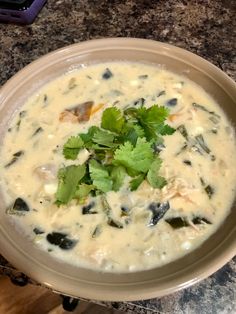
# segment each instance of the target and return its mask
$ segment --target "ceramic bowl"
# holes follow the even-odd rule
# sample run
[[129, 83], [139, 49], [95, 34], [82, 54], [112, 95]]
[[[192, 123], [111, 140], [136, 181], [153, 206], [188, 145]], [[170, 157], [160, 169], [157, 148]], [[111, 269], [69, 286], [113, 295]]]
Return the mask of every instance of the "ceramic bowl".
[[[165, 266], [145, 271], [123, 274], [104, 273], [73, 266], [53, 258], [48, 254], [40, 250], [17, 231], [12, 225], [5, 213], [5, 204], [1, 196], [0, 209], [0, 253], [20, 270], [37, 281], [61, 293], [77, 297], [109, 301], [136, 300], [163, 296], [189, 286], [212, 274], [230, 260], [236, 254], [236, 209], [234, 204], [230, 213], [217, 231], [200, 247], [187, 255]], [[215, 66], [203, 59], [185, 50], [166, 44], [149, 40], [125, 38], [114, 38], [89, 41], [66, 47], [51, 53], [37, 60], [20, 71], [3, 86], [0, 91], [0, 134], [2, 139], [13, 112], [26, 101], [29, 96], [49, 81], [84, 64], [116, 60], [123, 60], [145, 62], [162, 65], [167, 69], [176, 73], [184, 75], [204, 88], [218, 102], [232, 122], [236, 124], [236, 84], [225, 74]]]

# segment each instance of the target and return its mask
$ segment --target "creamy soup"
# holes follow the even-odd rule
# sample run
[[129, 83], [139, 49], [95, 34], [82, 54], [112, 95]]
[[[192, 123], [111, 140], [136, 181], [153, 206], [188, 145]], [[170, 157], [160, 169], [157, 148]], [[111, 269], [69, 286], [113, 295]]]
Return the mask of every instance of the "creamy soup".
[[1, 150], [1, 182], [8, 207], [6, 212], [38, 246], [53, 256], [66, 262], [85, 267], [104, 271], [123, 272], [142, 270], [161, 266], [179, 258], [201, 245], [219, 226], [228, 214], [235, 195], [236, 177], [235, 158], [236, 148], [233, 128], [216, 102], [200, 87], [186, 78], [152, 65], [126, 62], [112, 62], [81, 67], [49, 83], [27, 101], [13, 116]]

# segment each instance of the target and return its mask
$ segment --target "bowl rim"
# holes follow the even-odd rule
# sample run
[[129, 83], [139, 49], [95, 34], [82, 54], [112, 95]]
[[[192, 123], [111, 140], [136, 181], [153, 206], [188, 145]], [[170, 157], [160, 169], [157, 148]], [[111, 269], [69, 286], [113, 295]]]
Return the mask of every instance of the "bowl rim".
[[[63, 284], [59, 285], [57, 280], [47, 280], [49, 274], [52, 278], [52, 270], [45, 268], [42, 276], [42, 265], [38, 263], [33, 259], [28, 262], [27, 258], [19, 248], [11, 241], [5, 242], [7, 235], [2, 228], [0, 223], [0, 242], [1, 252], [10, 262], [32, 278], [57, 292], [66, 294], [75, 297], [82, 297], [92, 299], [107, 301], [129, 301], [160, 297], [190, 286], [195, 283], [209, 276], [220, 268], [236, 255], [236, 239], [232, 233], [223, 242], [229, 241], [222, 251], [217, 246], [215, 252], [211, 252], [212, 254], [207, 264], [203, 262], [207, 257], [203, 258], [196, 270], [190, 273], [184, 273], [177, 279], [168, 283], [159, 290], [152, 284], [149, 288], [145, 285], [132, 291], [126, 289], [114, 291], [108, 287], [104, 288], [105, 292], [92, 289], [91, 286], [85, 287], [79, 291], [78, 296], [75, 287], [62, 291]], [[174, 52], [176, 60], [184, 55], [186, 63], [190, 62], [192, 67], [191, 59], [196, 60], [209, 71], [208, 76], [214, 75], [213, 80], [217, 81], [218, 77], [223, 78], [227, 84], [229, 90], [236, 96], [236, 83], [221, 70], [208, 61], [184, 49], [168, 44], [152, 40], [133, 38], [105, 38], [103, 39], [96, 39], [70, 45], [51, 52], [41, 57], [29, 64], [17, 73], [4, 84], [0, 89], [0, 109], [8, 97], [8, 94], [13, 94], [15, 90], [19, 88], [19, 83], [16, 87], [15, 82], [21, 77], [27, 75], [36, 76], [37, 72], [41, 72], [44, 66], [50, 62], [50, 67], [57, 63], [60, 58], [64, 58], [72, 55], [105, 50], [125, 49], [129, 48], [146, 51], [162, 49], [163, 53], [167, 55]], [[34, 263], [32, 268], [32, 261]]]
[[[37, 69], [38, 65], [50, 60], [56, 62], [56, 57], [58, 57], [75, 52], [79, 49], [83, 53], [89, 52], [93, 52], [101, 50], [107, 50], [126, 49], [129, 44], [132, 46], [133, 50], [136, 48], [131, 45], [142, 44], [147, 47], [145, 48], [138, 47], [137, 50], [149, 51], [151, 50], [155, 51], [152, 46], [156, 44], [156, 48], [160, 48], [168, 52], [174, 50], [176, 54], [175, 58], [177, 59], [183, 54], [185, 54], [187, 60], [185, 60], [188, 64], [189, 59], [193, 58], [209, 68], [209, 70], [214, 72], [224, 78], [233, 90], [235, 90], [236, 82], [229, 76], [223, 71], [211, 62], [196, 54], [183, 48], [167, 43], [149, 39], [126, 37], [111, 37], [107, 38], [92, 39], [80, 42], [65, 46], [61, 48], [52, 51], [41, 56], [35, 60], [31, 62], [18, 71], [3, 84], [0, 88], [1, 93], [4, 87], [4, 91], [13, 80], [26, 73], [29, 74], [29, 69]], [[111, 46], [107, 47], [109, 42]], [[120, 45], [128, 45], [123, 47]], [[96, 45], [96, 47], [92, 46]]]

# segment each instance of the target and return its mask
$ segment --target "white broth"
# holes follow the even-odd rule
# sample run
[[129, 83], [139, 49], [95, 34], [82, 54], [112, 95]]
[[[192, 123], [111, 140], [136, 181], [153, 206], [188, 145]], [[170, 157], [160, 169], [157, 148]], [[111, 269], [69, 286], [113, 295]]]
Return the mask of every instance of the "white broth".
[[[80, 68], [50, 82], [29, 99], [14, 115], [5, 136], [0, 156], [1, 164], [1, 183], [8, 206], [6, 212], [39, 247], [55, 257], [72, 264], [103, 271], [124, 272], [148, 269], [166, 264], [181, 257], [200, 246], [220, 225], [228, 214], [235, 196], [236, 178], [235, 160], [236, 150], [234, 131], [219, 105], [199, 86], [185, 78], [153, 65], [124, 62], [109, 62]], [[147, 141], [155, 155], [162, 160], [161, 168], [157, 174], [166, 180], [162, 188], [153, 188], [143, 170], [141, 185], [131, 192], [130, 182], [136, 175], [130, 173], [123, 164], [121, 168], [127, 170], [123, 183], [117, 191], [111, 189], [104, 193], [99, 193], [95, 190], [85, 197], [78, 196], [64, 204], [59, 205], [55, 203], [58, 189], [58, 169], [67, 169], [71, 165], [82, 165], [88, 163], [94, 156], [88, 148], [82, 148], [74, 159], [66, 159], [63, 153], [63, 146], [71, 136], [86, 133], [91, 126], [100, 127], [103, 113], [109, 107], [119, 108], [123, 112], [128, 108], [147, 110], [156, 104], [168, 108], [169, 114], [166, 123], [176, 130], [173, 134], [163, 136], [163, 142]], [[138, 159], [134, 161], [142, 167], [142, 161]], [[106, 182], [113, 182], [109, 176]], [[103, 164], [100, 159], [98, 164]]]

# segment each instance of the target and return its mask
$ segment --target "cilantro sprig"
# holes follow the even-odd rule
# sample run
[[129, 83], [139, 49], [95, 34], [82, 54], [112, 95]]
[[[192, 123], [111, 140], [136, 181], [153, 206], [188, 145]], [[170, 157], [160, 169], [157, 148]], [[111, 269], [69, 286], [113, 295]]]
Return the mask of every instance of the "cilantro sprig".
[[122, 165], [131, 173], [137, 174], [142, 173], [146, 173], [149, 169], [151, 165], [154, 158], [153, 150], [151, 146], [151, 143], [147, 142], [145, 138], [138, 138], [135, 146], [133, 146], [130, 142], [126, 142], [117, 149], [114, 154], [114, 159], [113, 164], [116, 165]]
[[58, 180], [59, 178], [58, 188], [56, 194], [56, 202], [58, 205], [65, 204], [72, 200], [76, 192], [77, 186], [82, 178], [84, 177], [85, 173], [85, 166], [83, 165], [69, 165], [71, 166], [61, 168], [58, 173]]
[[68, 140], [65, 144], [63, 148], [63, 154], [66, 159], [76, 160], [78, 154], [80, 150], [84, 145], [84, 143], [80, 136], [73, 136], [68, 139]]
[[142, 107], [138, 108], [134, 107], [130, 107], [123, 111], [115, 107], [106, 108], [103, 113], [100, 127], [96, 126], [90, 127], [86, 133], [81, 133], [75, 136], [69, 138], [63, 147], [63, 154], [65, 159], [76, 160], [81, 150], [86, 149], [90, 152], [90, 158], [82, 165], [73, 165], [61, 168], [58, 173], [58, 188], [56, 194], [56, 201], [57, 205], [66, 204], [73, 199], [81, 199], [92, 193], [98, 194], [107, 192], [112, 190], [117, 191], [124, 185], [125, 178], [129, 178], [130, 190], [134, 192], [145, 179], [154, 188], [162, 188], [167, 182], [159, 173], [161, 167], [162, 161], [158, 154], [154, 151], [155, 144], [163, 142], [162, 136], [172, 134], [176, 131], [165, 122], [169, 114], [168, 108], [154, 105], [148, 108]]

